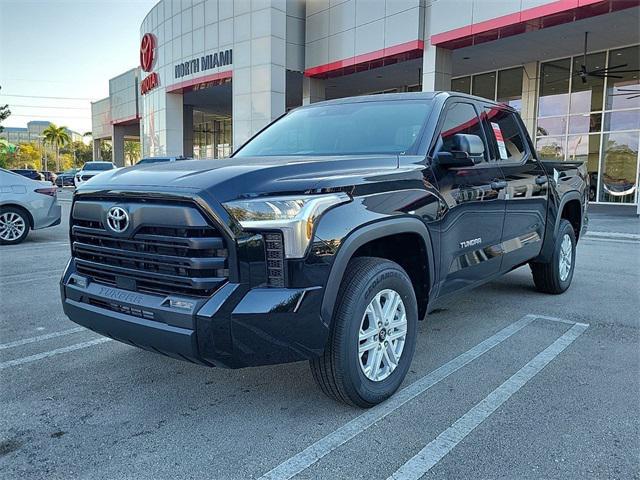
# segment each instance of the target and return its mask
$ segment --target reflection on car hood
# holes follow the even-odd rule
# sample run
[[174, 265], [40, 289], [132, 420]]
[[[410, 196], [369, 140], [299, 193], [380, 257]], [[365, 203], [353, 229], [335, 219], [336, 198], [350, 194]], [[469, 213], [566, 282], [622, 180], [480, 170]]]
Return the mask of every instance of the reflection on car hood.
[[383, 177], [396, 171], [398, 164], [397, 155], [352, 156], [251, 157], [246, 157], [212, 160], [188, 160], [141, 165], [108, 171], [83, 186], [79, 191], [101, 189], [145, 190], [147, 188], [157, 190], [185, 190], [195, 192], [208, 192], [220, 201], [226, 201], [243, 196], [253, 196], [277, 192], [297, 192], [375, 181], [376, 177]]

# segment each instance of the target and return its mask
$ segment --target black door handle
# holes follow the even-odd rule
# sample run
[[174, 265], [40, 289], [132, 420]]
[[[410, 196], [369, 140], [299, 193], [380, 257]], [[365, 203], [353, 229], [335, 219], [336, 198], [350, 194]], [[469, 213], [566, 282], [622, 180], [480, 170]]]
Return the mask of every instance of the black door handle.
[[508, 185], [506, 181], [492, 181], [490, 185], [492, 190], [498, 191], [503, 189], [507, 187], [507, 185]]
[[535, 178], [535, 183], [538, 185], [543, 185], [547, 183], [548, 181], [548, 179], [546, 175], [540, 175]]

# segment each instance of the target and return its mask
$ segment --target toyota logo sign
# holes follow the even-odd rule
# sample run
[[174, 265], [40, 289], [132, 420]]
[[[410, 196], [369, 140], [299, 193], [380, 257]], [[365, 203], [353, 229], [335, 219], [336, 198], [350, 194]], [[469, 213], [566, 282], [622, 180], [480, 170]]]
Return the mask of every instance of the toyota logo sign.
[[129, 224], [129, 215], [124, 209], [120, 207], [115, 206], [110, 208], [107, 214], [107, 224], [110, 229], [117, 233], [122, 233], [128, 228]]
[[146, 72], [150, 72], [152, 68], [154, 60], [155, 44], [155, 39], [153, 35], [147, 32], [142, 38], [140, 49], [140, 64], [142, 69]]

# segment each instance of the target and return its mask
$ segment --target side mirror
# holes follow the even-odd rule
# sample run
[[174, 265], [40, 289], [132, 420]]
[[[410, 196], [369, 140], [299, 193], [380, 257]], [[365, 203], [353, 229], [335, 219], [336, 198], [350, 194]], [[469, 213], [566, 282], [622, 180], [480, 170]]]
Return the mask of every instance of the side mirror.
[[455, 134], [452, 139], [450, 151], [441, 151], [436, 154], [435, 159], [438, 165], [445, 168], [468, 167], [481, 163], [484, 159], [484, 144], [481, 138], [477, 135], [465, 134]]

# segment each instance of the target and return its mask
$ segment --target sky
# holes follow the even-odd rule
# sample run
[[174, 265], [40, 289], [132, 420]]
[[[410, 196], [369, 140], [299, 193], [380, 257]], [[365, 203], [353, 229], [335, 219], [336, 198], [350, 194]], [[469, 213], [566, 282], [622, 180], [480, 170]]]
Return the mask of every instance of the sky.
[[108, 96], [108, 79], [137, 66], [139, 61], [140, 23], [158, 0], [0, 0], [0, 105], [9, 104], [12, 115], [3, 122], [3, 126], [24, 127], [29, 120], [48, 120], [81, 133], [91, 131], [90, 102]]

